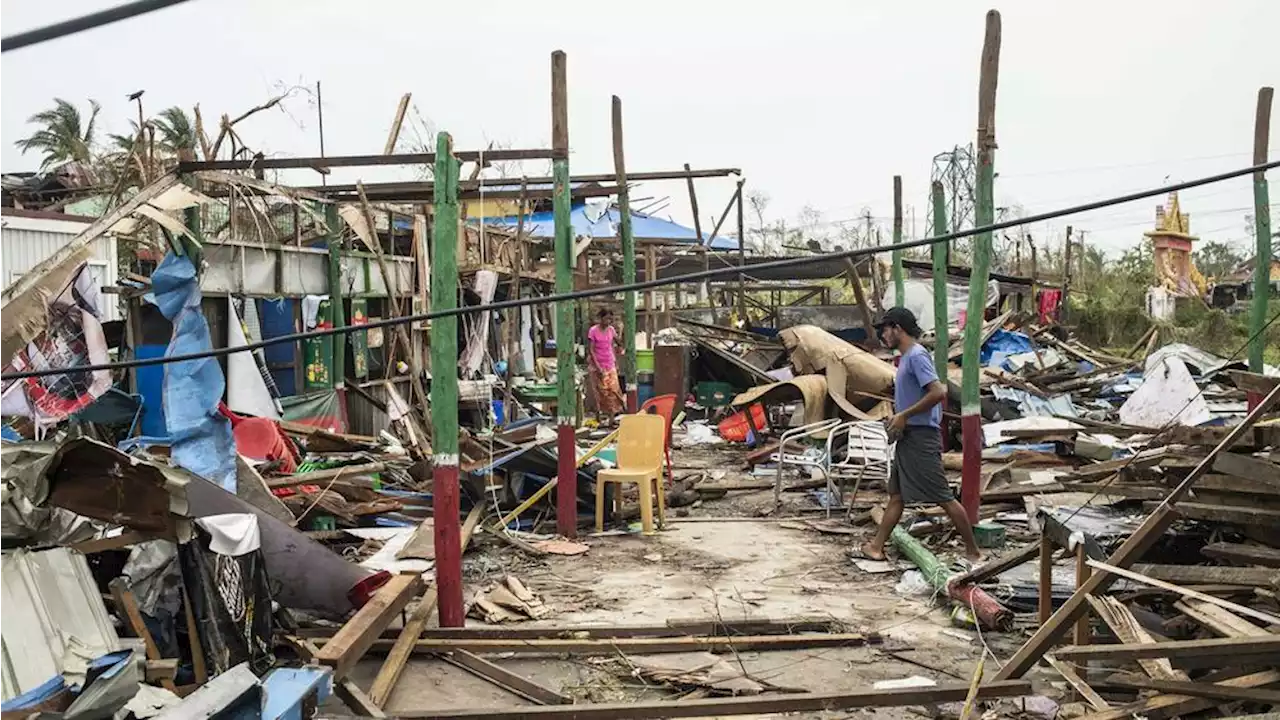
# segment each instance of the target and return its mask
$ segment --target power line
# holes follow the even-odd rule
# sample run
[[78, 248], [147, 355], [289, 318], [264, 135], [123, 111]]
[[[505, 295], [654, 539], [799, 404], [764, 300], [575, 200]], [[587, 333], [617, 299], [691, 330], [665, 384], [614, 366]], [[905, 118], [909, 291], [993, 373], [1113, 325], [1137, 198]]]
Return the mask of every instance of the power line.
[[897, 250], [904, 250], [1030, 224], [1218, 182], [1280, 167], [1279, 160], [1211, 176], [1136, 192], [1017, 219], [998, 222], [934, 237], [824, 254], [792, 257], [752, 264], [744, 267], [730, 266], [629, 284], [584, 290], [535, 298], [506, 300], [478, 306], [467, 306], [413, 315], [389, 318], [365, 323], [285, 335], [233, 348], [223, 348], [167, 357], [137, 359], [62, 369], [17, 372], [0, 375], [1, 381], [66, 374], [70, 371], [82, 372], [123, 369], [204, 359], [252, 351], [279, 344], [304, 341], [310, 339], [481, 312], [580, 300], [632, 291], [641, 291], [682, 283], [693, 283], [724, 276], [735, 276], [742, 272], [787, 269], [826, 261], [852, 259]]
[[135, 17], [185, 2], [187, 0], [138, 0], [131, 3], [121, 5], [13, 35], [0, 39], [0, 52], [6, 52], [49, 41], [123, 20]]

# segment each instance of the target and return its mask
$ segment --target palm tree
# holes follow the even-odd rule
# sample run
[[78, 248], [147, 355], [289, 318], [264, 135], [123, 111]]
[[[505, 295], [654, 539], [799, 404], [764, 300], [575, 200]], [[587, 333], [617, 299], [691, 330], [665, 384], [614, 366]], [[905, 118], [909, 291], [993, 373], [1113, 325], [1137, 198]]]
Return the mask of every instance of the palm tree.
[[151, 121], [159, 133], [160, 147], [173, 155], [181, 157], [184, 153], [190, 152], [194, 158], [194, 149], [196, 145], [196, 135], [193, 119], [180, 107], [174, 106], [161, 111], [158, 117]]
[[14, 143], [24, 153], [33, 149], [43, 153], [42, 170], [63, 162], [74, 161], [87, 163], [91, 161], [96, 119], [101, 109], [97, 101], [89, 99], [91, 112], [86, 124], [81, 114], [75, 105], [60, 98], [54, 98], [54, 107], [31, 116], [27, 122], [43, 126], [28, 137]]

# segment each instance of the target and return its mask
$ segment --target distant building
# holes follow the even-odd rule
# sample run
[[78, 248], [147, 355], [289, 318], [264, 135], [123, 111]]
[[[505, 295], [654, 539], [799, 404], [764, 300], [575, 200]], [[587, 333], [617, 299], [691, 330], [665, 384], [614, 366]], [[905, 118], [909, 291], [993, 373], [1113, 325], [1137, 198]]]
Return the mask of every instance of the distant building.
[[[96, 218], [39, 210], [4, 207], [0, 209], [0, 270], [3, 274], [3, 286], [7, 288], [38, 264], [53, 255], [94, 222]], [[99, 288], [117, 285], [119, 270], [118, 243], [114, 235], [107, 234], [94, 241], [92, 255], [88, 261], [91, 274]], [[105, 321], [120, 319], [121, 315], [113, 296], [109, 296], [101, 319]]]

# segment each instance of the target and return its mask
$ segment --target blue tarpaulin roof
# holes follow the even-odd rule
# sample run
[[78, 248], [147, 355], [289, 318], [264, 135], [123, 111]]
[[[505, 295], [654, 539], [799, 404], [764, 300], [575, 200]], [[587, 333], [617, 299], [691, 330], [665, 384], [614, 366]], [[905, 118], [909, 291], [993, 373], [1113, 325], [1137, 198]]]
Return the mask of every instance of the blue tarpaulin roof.
[[[695, 230], [665, 219], [632, 211], [631, 216], [633, 237], [696, 244], [697, 236]], [[617, 227], [621, 217], [617, 208], [612, 207], [593, 223], [587, 214], [588, 206], [580, 205], [572, 208], [570, 217], [575, 237], [613, 238], [617, 236]], [[554, 213], [549, 211], [535, 213], [525, 216], [524, 230], [534, 237], [554, 237]], [[715, 250], [736, 250], [738, 246], [736, 238], [717, 236], [710, 246]], [[517, 216], [483, 218], [485, 224], [515, 227], [519, 221]]]

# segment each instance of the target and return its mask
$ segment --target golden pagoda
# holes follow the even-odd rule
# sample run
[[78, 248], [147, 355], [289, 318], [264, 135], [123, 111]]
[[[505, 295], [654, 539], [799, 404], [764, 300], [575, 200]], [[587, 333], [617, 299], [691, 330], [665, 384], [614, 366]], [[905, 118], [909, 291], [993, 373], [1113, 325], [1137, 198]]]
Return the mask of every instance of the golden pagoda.
[[1194, 264], [1192, 257], [1193, 243], [1199, 239], [1190, 232], [1189, 214], [1181, 212], [1177, 192], [1172, 192], [1167, 206], [1157, 206], [1155, 229], [1144, 233], [1153, 243], [1153, 261], [1156, 283], [1175, 295], [1182, 296], [1202, 296], [1206, 289], [1205, 279]]

